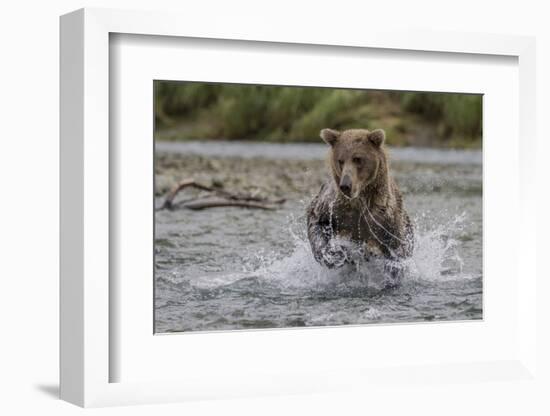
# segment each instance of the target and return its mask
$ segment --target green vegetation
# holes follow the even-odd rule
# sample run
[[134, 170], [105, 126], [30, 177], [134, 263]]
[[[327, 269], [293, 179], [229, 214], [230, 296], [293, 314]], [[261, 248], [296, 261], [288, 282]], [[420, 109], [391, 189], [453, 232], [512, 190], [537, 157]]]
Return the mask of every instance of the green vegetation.
[[155, 81], [155, 138], [162, 140], [187, 140], [210, 139], [284, 141], [319, 141], [319, 130], [325, 127], [338, 129], [359, 128], [382, 128], [386, 130], [389, 144], [396, 146], [412, 145], [448, 147], [481, 147], [482, 99], [481, 95], [450, 93], [405, 92], [295, 87]]

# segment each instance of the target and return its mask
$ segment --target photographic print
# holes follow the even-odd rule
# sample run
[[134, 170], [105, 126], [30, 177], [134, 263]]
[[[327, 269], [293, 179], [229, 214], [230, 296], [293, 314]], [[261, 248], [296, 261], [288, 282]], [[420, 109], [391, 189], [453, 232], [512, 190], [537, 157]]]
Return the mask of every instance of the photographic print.
[[371, 90], [156, 80], [154, 84], [155, 231], [154, 315], [155, 333], [401, 323], [482, 319], [483, 274], [482, 159], [482, 94]]

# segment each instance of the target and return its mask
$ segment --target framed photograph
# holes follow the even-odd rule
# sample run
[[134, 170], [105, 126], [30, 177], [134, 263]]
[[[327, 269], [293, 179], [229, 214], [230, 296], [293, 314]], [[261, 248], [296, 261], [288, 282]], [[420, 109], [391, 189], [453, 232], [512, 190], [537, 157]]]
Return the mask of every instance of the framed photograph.
[[154, 80], [155, 147], [155, 271], [155, 333], [350, 325], [381, 323], [482, 320], [483, 314], [482, 94], [418, 92]]
[[61, 17], [61, 397], [82, 407], [332, 391], [376, 391], [398, 381], [399, 387], [460, 381], [473, 386], [500, 381], [536, 383], [536, 284], [532, 177], [535, 155], [529, 144], [534, 140], [535, 51], [533, 38], [495, 35], [382, 31], [373, 26], [366, 33], [313, 31], [306, 35], [269, 26], [242, 28], [246, 36], [233, 34], [230, 23], [209, 29], [171, 14], [85, 9]]

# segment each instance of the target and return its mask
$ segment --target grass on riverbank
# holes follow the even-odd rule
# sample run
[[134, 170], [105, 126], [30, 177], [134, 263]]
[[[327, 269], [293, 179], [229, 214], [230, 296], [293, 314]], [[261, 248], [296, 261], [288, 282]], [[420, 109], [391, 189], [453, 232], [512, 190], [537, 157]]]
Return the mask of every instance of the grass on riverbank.
[[408, 145], [467, 148], [481, 148], [482, 96], [467, 94], [381, 91], [317, 88], [155, 81], [155, 138], [162, 140], [190, 140], [213, 139], [277, 141], [319, 141], [319, 129], [326, 127], [338, 129], [359, 128], [385, 128], [389, 145], [400, 146]]

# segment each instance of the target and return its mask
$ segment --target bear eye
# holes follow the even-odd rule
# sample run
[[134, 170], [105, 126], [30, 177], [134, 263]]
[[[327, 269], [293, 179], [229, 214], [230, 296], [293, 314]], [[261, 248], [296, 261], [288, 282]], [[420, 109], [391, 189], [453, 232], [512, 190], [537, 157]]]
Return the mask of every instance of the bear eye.
[[363, 164], [362, 163], [362, 159], [358, 157], [354, 157], [352, 160], [353, 163], [359, 165]]

